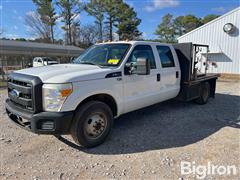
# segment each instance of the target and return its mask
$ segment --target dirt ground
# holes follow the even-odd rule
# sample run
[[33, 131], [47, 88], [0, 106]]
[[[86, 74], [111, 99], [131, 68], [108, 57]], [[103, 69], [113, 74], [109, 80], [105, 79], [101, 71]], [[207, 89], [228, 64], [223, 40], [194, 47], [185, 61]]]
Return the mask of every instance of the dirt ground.
[[198, 177], [196, 173], [185, 175], [181, 174], [181, 162], [185, 161], [193, 163], [196, 165], [207, 165], [209, 162], [214, 165], [223, 166], [232, 165], [237, 168], [237, 173], [226, 174], [221, 176], [218, 174], [208, 174], [205, 179], [240, 179], [240, 86], [239, 82], [233, 81], [221, 81], [217, 83], [217, 93], [215, 99], [210, 99], [208, 104], [202, 106], [191, 103], [178, 102], [173, 100], [165, 102], [140, 110], [127, 114], [116, 119], [112, 133], [105, 143], [95, 148], [89, 149], [81, 148], [74, 144], [70, 136], [65, 136], [60, 139], [52, 136], [42, 135], [36, 135], [26, 131], [18, 127], [9, 120], [5, 112], [4, 104], [7, 94], [5, 90], [0, 90], [0, 160], [1, 166], [0, 179], [177, 179], [181, 180], [190, 179], [195, 179]]

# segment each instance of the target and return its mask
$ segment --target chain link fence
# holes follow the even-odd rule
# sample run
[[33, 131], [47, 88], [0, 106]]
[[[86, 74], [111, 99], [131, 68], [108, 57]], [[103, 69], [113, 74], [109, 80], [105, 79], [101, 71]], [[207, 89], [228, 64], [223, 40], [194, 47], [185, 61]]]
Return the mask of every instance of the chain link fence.
[[0, 59], [0, 88], [5, 87], [6, 87], [7, 77], [11, 72], [21, 69], [26, 67], [27, 64], [30, 59], [30, 57], [26, 58], [28, 57], [12, 56], [1, 56]]
[[[26, 68], [32, 67], [32, 62], [34, 57], [30, 56], [21, 56], [8, 55], [4, 56], [0, 56], [0, 88], [2, 88], [6, 87], [7, 83], [7, 76], [14, 71]], [[61, 57], [57, 56], [59, 57], [52, 57], [51, 59], [55, 60], [59, 63], [69, 63], [71, 59], [70, 57]]]

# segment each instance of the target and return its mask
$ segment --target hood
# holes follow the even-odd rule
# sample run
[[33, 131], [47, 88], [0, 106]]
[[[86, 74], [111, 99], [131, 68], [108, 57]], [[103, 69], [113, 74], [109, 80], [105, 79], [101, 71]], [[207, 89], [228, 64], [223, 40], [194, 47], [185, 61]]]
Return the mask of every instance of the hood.
[[105, 78], [106, 74], [107, 74], [113, 70], [110, 68], [101, 68], [97, 66], [92, 65], [80, 64], [58, 64], [56, 65], [46, 66], [23, 69], [15, 72], [17, 73], [30, 75], [39, 77], [42, 81], [44, 83], [63, 83], [70, 82], [83, 81], [97, 79]]

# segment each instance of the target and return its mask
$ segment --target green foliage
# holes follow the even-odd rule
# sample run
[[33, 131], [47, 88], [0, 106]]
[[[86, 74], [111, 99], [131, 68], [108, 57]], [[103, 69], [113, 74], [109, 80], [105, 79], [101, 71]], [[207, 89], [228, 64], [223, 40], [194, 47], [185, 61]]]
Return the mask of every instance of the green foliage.
[[186, 31], [184, 27], [184, 23], [183, 19], [184, 21], [184, 16], [179, 16], [175, 18], [174, 21], [175, 34], [176, 36], [180, 36], [184, 34]]
[[128, 39], [129, 40], [133, 40], [139, 38], [142, 34], [137, 28], [141, 21], [137, 16], [137, 14], [134, 10], [134, 9], [129, 6], [129, 5], [125, 3], [121, 3], [118, 8], [117, 19], [117, 24], [115, 24], [115, 28], [116, 26], [118, 30], [117, 31], [120, 40], [124, 40]]
[[73, 37], [72, 26], [74, 22], [74, 19], [79, 15], [81, 7], [79, 0], [59, 0], [57, 3], [57, 4], [60, 9], [60, 16], [63, 18], [62, 21], [64, 24], [65, 25], [61, 28], [65, 31], [67, 44], [73, 45]]
[[24, 38], [18, 38], [14, 39], [17, 41], [28, 41]]
[[116, 22], [118, 13], [118, 8], [119, 4], [123, 3], [123, 1], [121, 0], [103, 0], [104, 10], [106, 18], [105, 23], [107, 27], [108, 31], [109, 40], [112, 41], [113, 39], [113, 26]]
[[184, 25], [183, 27], [185, 31], [185, 33], [189, 32], [193, 30], [202, 25], [201, 20], [195, 16], [190, 14], [191, 15], [187, 15], [183, 17], [182, 22], [183, 20], [183, 25]]
[[80, 13], [79, 10], [79, 4], [80, 6], [79, 0], [59, 0], [57, 3], [58, 7], [59, 5], [60, 11], [60, 16], [63, 17], [62, 22], [63, 22], [67, 25], [71, 25], [71, 24], [76, 16]]
[[172, 43], [170, 42], [175, 42], [175, 30], [173, 16], [170, 14], [166, 14], [168, 15], [163, 16], [161, 23], [159, 24], [156, 30], [155, 34], [158, 35], [158, 36], [161, 41], [161, 42]]
[[[32, 24], [37, 23], [35, 28], [47, 37], [46, 41], [50, 41], [54, 42], [54, 27], [56, 24], [56, 20], [61, 17], [64, 24], [62, 28], [65, 32], [65, 37], [67, 44], [76, 44], [82, 38], [81, 33], [88, 37], [84, 41], [92, 43], [96, 39], [102, 41], [104, 38], [104, 34], [108, 36], [104, 39], [113, 40], [113, 32], [116, 32], [119, 36], [119, 40], [132, 40], [139, 39], [142, 33], [137, 29], [141, 22], [133, 8], [128, 5], [125, 0], [89, 0], [83, 7], [83, 3], [80, 3], [80, 0], [58, 0], [54, 1], [59, 9], [60, 16], [57, 18], [53, 0], [33, 0], [37, 7], [37, 13], [40, 17], [29, 19]], [[159, 39], [156, 41], [171, 43], [176, 42], [176, 38], [202, 25], [211, 21], [220, 16], [212, 14], [206, 15], [202, 19], [190, 14], [183, 16], [174, 17], [170, 14], [166, 14], [162, 19], [155, 32]], [[89, 15], [94, 17], [96, 26], [93, 33], [93, 26], [83, 27], [84, 29], [80, 28], [80, 22], [76, 17], [80, 14], [81, 10], [85, 10]], [[45, 36], [41, 37], [45, 39]]]
[[162, 42], [172, 43], [177, 41], [176, 38], [195, 29], [208, 22], [218, 17], [219, 16], [211, 14], [206, 16], [202, 19], [190, 14], [188, 15], [175, 17], [175, 18], [170, 14], [166, 14], [162, 19], [156, 30], [155, 34], [158, 35], [159, 40]]
[[132, 8], [122, 0], [92, 0], [86, 5], [85, 9], [88, 13], [90, 15], [94, 16], [96, 20], [96, 23], [99, 27], [99, 32], [100, 40], [104, 39], [103, 38], [103, 23], [106, 25], [107, 29], [107, 39], [112, 40], [113, 40], [113, 31], [116, 27], [116, 31], [119, 35], [120, 40], [127, 39], [131, 40], [134, 39], [138, 38], [141, 34], [137, 27], [141, 22], [133, 8]]
[[52, 43], [53, 42], [54, 44], [54, 32], [53, 27], [55, 26], [57, 17], [56, 16], [55, 10], [53, 5], [52, 0], [33, 0], [37, 7], [37, 11], [40, 16], [41, 21], [47, 26], [48, 26], [51, 32]]
[[104, 13], [104, 5], [103, 1], [99, 0], [91, 0], [84, 8], [87, 13], [92, 16], [96, 18], [95, 22], [98, 26], [99, 32], [99, 40], [103, 41], [103, 29]]
[[219, 17], [219, 15], [209, 14], [210, 15], [206, 15], [201, 21], [204, 25], [205, 24]]
[[33, 0], [33, 1], [37, 6], [37, 11], [41, 17], [42, 21], [46, 24], [51, 25], [55, 25], [56, 19], [55, 15], [56, 15], [54, 7], [53, 8], [52, 0]]

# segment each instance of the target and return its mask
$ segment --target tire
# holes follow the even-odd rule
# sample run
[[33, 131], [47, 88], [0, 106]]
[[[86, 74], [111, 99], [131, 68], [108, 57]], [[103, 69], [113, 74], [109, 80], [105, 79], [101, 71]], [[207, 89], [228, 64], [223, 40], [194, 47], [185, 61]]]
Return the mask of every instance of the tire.
[[207, 103], [210, 96], [210, 84], [207, 82], [205, 82], [201, 84], [201, 88], [200, 97], [195, 100], [196, 103], [202, 105], [206, 104]]
[[113, 114], [109, 106], [102, 102], [98, 101], [91, 101], [84, 104], [77, 109], [74, 116], [73, 123], [71, 127], [71, 134], [75, 142], [81, 146], [89, 148], [94, 147], [103, 143], [106, 139], [110, 132], [112, 128], [113, 122]]

